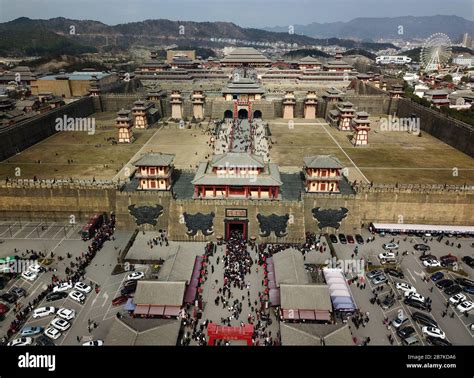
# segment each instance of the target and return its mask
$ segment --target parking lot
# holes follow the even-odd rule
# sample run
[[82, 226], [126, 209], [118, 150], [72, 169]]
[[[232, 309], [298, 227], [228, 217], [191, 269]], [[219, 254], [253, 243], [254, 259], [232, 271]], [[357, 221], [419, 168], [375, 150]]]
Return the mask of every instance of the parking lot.
[[[47, 302], [45, 298], [34, 307], [53, 306], [57, 309], [64, 307], [75, 311], [75, 318], [71, 320], [71, 327], [53, 342], [57, 345], [78, 345], [78, 336], [81, 343], [102, 338], [108, 333], [108, 325], [116, 314], [118, 308], [112, 307], [112, 300], [120, 289], [121, 284], [127, 274], [123, 273], [116, 275], [110, 275], [117, 263], [117, 257], [120, 251], [126, 245], [132, 232], [125, 232], [115, 231], [114, 240], [106, 242], [87, 268], [84, 282], [94, 288], [97, 284], [100, 288], [98, 293], [94, 290], [87, 294], [85, 302], [81, 304], [68, 297], [54, 301]], [[52, 283], [53, 273], [60, 278], [65, 278], [65, 270], [81, 253], [86, 251], [89, 243], [81, 240], [79, 233], [82, 225], [66, 226], [50, 222], [44, 230], [39, 223], [15, 222], [1, 222], [0, 227], [0, 257], [16, 255], [27, 259], [26, 250], [45, 253], [49, 259], [53, 252], [52, 262], [46, 271], [39, 274], [37, 278], [31, 282], [21, 277], [10, 280], [0, 294], [8, 292], [13, 287], [20, 287], [26, 290], [27, 296], [17, 300], [22, 307], [26, 306]], [[0, 322], [0, 337], [6, 334], [11, 322], [15, 318], [14, 305], [0, 299], [0, 302], [10, 307], [4, 320]], [[43, 318], [34, 319], [31, 312], [29, 317], [22, 328], [29, 326], [40, 326], [46, 329], [55, 316], [51, 315]], [[89, 320], [97, 324], [97, 328], [88, 330]]]
[[[364, 245], [359, 245], [357, 257], [354, 253], [355, 244], [347, 244], [335, 243], [334, 246], [339, 259], [347, 259], [362, 258], [371, 263], [374, 268], [384, 268], [377, 256], [384, 251], [382, 245], [392, 241], [399, 244], [398, 253], [394, 266], [404, 273], [404, 279], [396, 278], [386, 274], [389, 282], [378, 285], [383, 289], [376, 292], [381, 302], [391, 291], [395, 294], [395, 304], [384, 311], [377, 303], [371, 304], [370, 299], [374, 297], [373, 290], [377, 288], [365, 277], [366, 289], [359, 289], [356, 284], [351, 284], [351, 290], [361, 311], [370, 313], [370, 319], [369, 324], [358, 329], [351, 325], [354, 334], [362, 340], [369, 336], [372, 344], [383, 345], [389, 344], [388, 334], [392, 334], [394, 340], [394, 345], [401, 345], [401, 340], [396, 334], [396, 328], [383, 325], [386, 317], [390, 322], [401, 313], [408, 314], [409, 320], [401, 327], [412, 326], [415, 330], [423, 346], [427, 344], [420, 325], [411, 319], [413, 312], [420, 312], [431, 315], [438, 324], [440, 329], [446, 333], [446, 339], [454, 345], [474, 345], [474, 333], [469, 327], [474, 321], [474, 316], [472, 311], [466, 316], [462, 314], [451, 304], [446, 306], [450, 296], [438, 288], [430, 278], [427, 283], [423, 278], [432, 276], [419, 258], [423, 253], [414, 249], [415, 244], [426, 244], [432, 249], [428, 252], [438, 258], [445, 255], [452, 254], [458, 258], [457, 272], [443, 269], [444, 278], [453, 280], [458, 277], [462, 277], [458, 272], [463, 271], [467, 274], [466, 278], [474, 278], [473, 269], [461, 261], [462, 257], [468, 255], [472, 256], [474, 251], [471, 245], [474, 239], [446, 237], [440, 242], [433, 238], [427, 238], [389, 235], [383, 236], [375, 235], [375, 240], [367, 243], [367, 238], [374, 236], [367, 231], [362, 234], [365, 241]], [[395, 287], [396, 282], [404, 282], [415, 287], [417, 292], [424, 297], [432, 300], [431, 306], [432, 310], [428, 312], [406, 305], [403, 301], [403, 292], [399, 292]], [[468, 300], [473, 300], [473, 296], [467, 293], [463, 293]], [[446, 240], [451, 244], [446, 246]], [[447, 315], [442, 315], [447, 309]], [[402, 300], [398, 299], [400, 293]], [[456, 247], [461, 243], [461, 248]]]

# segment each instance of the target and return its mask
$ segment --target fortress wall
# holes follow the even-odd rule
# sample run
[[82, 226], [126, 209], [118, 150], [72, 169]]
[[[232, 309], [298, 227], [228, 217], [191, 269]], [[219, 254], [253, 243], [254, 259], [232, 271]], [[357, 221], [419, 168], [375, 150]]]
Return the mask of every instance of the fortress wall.
[[66, 105], [30, 119], [11, 126], [0, 133], [0, 160], [6, 159], [43, 140], [56, 133], [55, 126], [57, 118], [61, 118], [65, 115], [69, 117], [80, 118], [89, 116], [94, 113], [94, 105], [93, 100], [89, 97], [85, 97]]
[[451, 146], [474, 158], [474, 127], [465, 123], [445, 116], [436, 111], [415, 103], [408, 99], [400, 99], [397, 114], [398, 117], [409, 117], [413, 114], [419, 117], [421, 130], [425, 131]]

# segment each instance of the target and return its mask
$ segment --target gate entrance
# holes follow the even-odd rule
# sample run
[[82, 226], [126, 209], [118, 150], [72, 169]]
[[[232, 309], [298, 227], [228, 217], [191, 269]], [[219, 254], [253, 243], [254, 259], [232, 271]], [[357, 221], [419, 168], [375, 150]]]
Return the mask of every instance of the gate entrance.
[[209, 338], [208, 345], [213, 346], [215, 345], [215, 341], [220, 339], [223, 340], [245, 340], [248, 346], [253, 346], [252, 339], [254, 328], [252, 324], [247, 324], [242, 327], [220, 326], [213, 323], [209, 323], [207, 329]]
[[225, 224], [225, 240], [228, 240], [232, 234], [233, 231], [238, 231], [242, 236], [243, 240], [247, 240], [248, 234], [248, 220], [242, 220], [226, 219], [224, 220]]

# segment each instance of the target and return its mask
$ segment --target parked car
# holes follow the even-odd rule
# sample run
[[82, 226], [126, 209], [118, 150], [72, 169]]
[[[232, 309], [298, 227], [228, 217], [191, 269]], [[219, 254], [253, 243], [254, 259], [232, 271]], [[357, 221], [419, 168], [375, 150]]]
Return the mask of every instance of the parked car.
[[425, 335], [437, 338], [445, 339], [446, 337], [445, 333], [440, 329], [436, 327], [428, 326], [424, 326], [423, 328], [422, 326], [422, 331]]
[[92, 287], [86, 284], [81, 282], [77, 282], [74, 286], [75, 289], [87, 294], [88, 292], [89, 294], [92, 290]]
[[138, 283], [138, 280], [128, 280], [123, 283], [123, 287], [127, 287], [131, 286], [136, 287]]
[[415, 329], [411, 326], [406, 326], [408, 327], [400, 328], [397, 331], [397, 335], [403, 339], [407, 338], [411, 336], [416, 333]]
[[423, 265], [426, 267], [439, 267], [441, 266], [441, 262], [435, 259], [425, 259], [427, 260], [423, 260]]
[[474, 304], [472, 301], [466, 300], [457, 305], [456, 309], [461, 313], [470, 312], [474, 308]]
[[426, 301], [425, 297], [424, 297], [418, 293], [409, 292], [405, 292], [404, 295], [406, 299], [415, 300], [423, 303]]
[[54, 293], [50, 293], [46, 296], [46, 300], [49, 301], [54, 301], [65, 298], [69, 295], [68, 294], [64, 292], [52, 292]]
[[456, 256], [449, 254], [447, 255], [441, 256], [439, 260], [440, 260], [442, 265], [445, 266], [449, 266], [455, 263], [457, 263], [458, 259]]
[[40, 335], [36, 340], [35, 345], [40, 346], [55, 346], [54, 342], [49, 338], [43, 335]]
[[114, 306], [118, 306], [123, 304], [127, 301], [129, 297], [125, 295], [120, 295], [122, 296], [117, 297], [112, 300], [112, 305]]
[[32, 339], [31, 337], [23, 337], [12, 340], [6, 345], [8, 346], [26, 346], [31, 345], [33, 340]]
[[462, 292], [463, 288], [459, 285], [455, 284], [456, 285], [452, 285], [444, 289], [444, 293], [448, 295], [454, 295], [459, 293]]
[[464, 286], [463, 288], [463, 292], [470, 294], [474, 294], [474, 286]]
[[36, 280], [37, 276], [38, 277], [36, 273], [29, 271], [24, 271], [21, 275], [25, 280], [32, 281]]
[[452, 345], [448, 340], [436, 337], [428, 336], [427, 335], [426, 340], [428, 343], [429, 344], [435, 346], [450, 346]]
[[454, 305], [456, 305], [466, 300], [466, 296], [464, 294], [460, 293], [456, 294], [449, 298], [449, 302]]
[[12, 304], [16, 302], [17, 298], [17, 296], [11, 293], [5, 293], [0, 296], [1, 299], [10, 304]]
[[2, 303], [0, 303], [0, 315], [5, 315], [10, 309], [10, 307], [9, 306]]
[[405, 292], [413, 292], [413, 293], [417, 292], [416, 288], [412, 286], [409, 284], [402, 282], [397, 282], [395, 285], [398, 290]]
[[17, 299], [28, 296], [27, 295], [27, 291], [23, 288], [19, 287], [13, 287], [10, 289], [10, 293], [11, 293], [17, 297]]
[[368, 279], [371, 279], [377, 276], [378, 275], [383, 274], [383, 271], [379, 269], [377, 269], [369, 271], [366, 275]]
[[395, 259], [395, 253], [391, 252], [382, 252], [384, 253], [380, 253], [378, 256], [380, 260], [391, 259]]
[[387, 243], [382, 245], [383, 249], [387, 250], [391, 250], [398, 249], [399, 247], [399, 245], [395, 243]]
[[409, 306], [414, 308], [430, 312], [431, 310], [431, 309], [426, 302], [421, 302], [417, 300], [409, 298], [405, 298], [407, 299], [404, 299], [404, 303]]
[[25, 326], [21, 332], [21, 336], [35, 336], [40, 334], [44, 332], [44, 328], [39, 326], [31, 327], [33, 326]]
[[430, 246], [429, 246], [425, 244], [415, 244], [414, 247], [415, 250], [420, 251], [429, 251], [431, 249]]
[[470, 279], [462, 277], [457, 277], [459, 278], [455, 278], [455, 282], [460, 285], [464, 287], [467, 286], [474, 286], [474, 281]]
[[50, 325], [63, 332], [67, 330], [71, 327], [71, 323], [70, 323], [64, 319], [59, 317], [56, 317], [58, 318], [54, 318], [51, 322]]
[[437, 260], [436, 256], [429, 254], [423, 254], [418, 258], [422, 261], [430, 259], [433, 260]]
[[76, 312], [75, 314], [75, 310], [71, 309], [64, 308], [60, 308], [57, 312], [56, 315], [63, 319], [68, 321], [74, 319]]
[[101, 346], [105, 343], [101, 340], [92, 340], [94, 341], [90, 341], [82, 344], [84, 346]]
[[402, 341], [403, 345], [409, 346], [413, 346], [414, 345], [419, 344], [420, 341], [419, 340], [418, 336], [414, 335], [406, 338], [403, 338]]
[[59, 292], [63, 292], [72, 289], [72, 284], [68, 282], [63, 282], [53, 287], [53, 293]]
[[347, 235], [347, 242], [350, 244], [354, 244], [355, 240], [354, 242], [354, 239], [352, 235]]
[[430, 277], [433, 282], [434, 282], [438, 281], [444, 278], [444, 273], [443, 273], [439, 271], [434, 273]]
[[76, 290], [75, 290], [70, 293], [69, 292], [69, 297], [73, 300], [77, 302], [82, 304], [84, 303], [86, 298], [84, 294]]
[[381, 304], [381, 307], [385, 310], [389, 309], [390, 308], [394, 305], [396, 301], [394, 296], [392, 296], [387, 295], [384, 299]]
[[469, 267], [474, 268], [474, 258], [470, 256], [464, 256], [462, 259], [463, 262], [469, 266]]
[[37, 274], [38, 274], [45, 271], [46, 269], [39, 264], [35, 262], [36, 263], [34, 263], [28, 267], [28, 270]]
[[338, 237], [339, 235], [339, 240], [341, 244], [347, 244], [347, 240], [345, 234], [339, 234]]
[[44, 335], [50, 338], [50, 339], [55, 340], [57, 339], [61, 336], [61, 332], [57, 329], [53, 327], [50, 327], [45, 330]]
[[454, 283], [452, 280], [448, 279], [442, 279], [444, 280], [437, 281], [435, 284], [438, 288], [443, 289], [447, 288], [448, 287], [453, 285]]
[[437, 327], [438, 324], [437, 323], [432, 317], [426, 314], [419, 312], [413, 312], [412, 317], [412, 319], [421, 324], [426, 326], [430, 326]]
[[385, 273], [390, 275], [394, 277], [396, 277], [402, 279], [404, 278], [404, 275], [402, 271], [396, 269], [390, 268], [385, 268], [384, 271]]
[[139, 280], [143, 278], [145, 274], [144, 273], [139, 271], [136, 271], [131, 273], [127, 276], [127, 280]]
[[401, 313], [392, 321], [392, 325], [393, 327], [398, 329], [399, 328], [407, 321], [408, 321], [408, 317], [402, 313]]
[[330, 233], [329, 238], [331, 242], [331, 243], [335, 244], [338, 243], [338, 240], [335, 234], [331, 234]]
[[35, 319], [44, 317], [55, 314], [56, 310], [55, 307], [54, 307], [48, 306], [50, 307], [42, 307], [38, 308], [33, 311], [33, 318], [35, 318]]
[[356, 234], [355, 237], [357, 243], [361, 245], [365, 244], [364, 243], [364, 240], [362, 236], [360, 234]]
[[387, 277], [383, 274], [379, 274], [381, 275], [378, 275], [372, 279], [372, 283], [373, 285], [377, 285], [382, 284], [388, 281]]
[[126, 296], [131, 294], [135, 292], [136, 291], [136, 287], [132, 286], [126, 286], [128, 287], [123, 287], [121, 290], [121, 294], [122, 296]]

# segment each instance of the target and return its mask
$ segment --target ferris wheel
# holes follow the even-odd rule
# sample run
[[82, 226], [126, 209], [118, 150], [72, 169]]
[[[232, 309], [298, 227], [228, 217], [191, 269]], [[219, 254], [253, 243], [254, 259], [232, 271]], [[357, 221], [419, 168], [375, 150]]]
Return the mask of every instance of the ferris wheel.
[[437, 71], [444, 67], [448, 61], [451, 56], [451, 40], [446, 34], [442, 33], [436, 33], [427, 38], [421, 50], [420, 57], [420, 62], [425, 72]]

